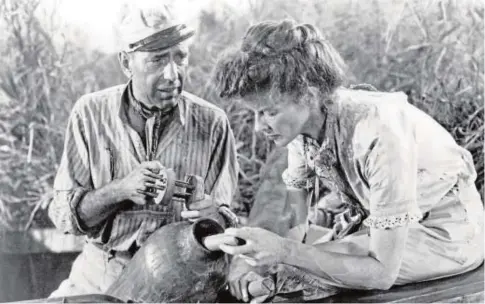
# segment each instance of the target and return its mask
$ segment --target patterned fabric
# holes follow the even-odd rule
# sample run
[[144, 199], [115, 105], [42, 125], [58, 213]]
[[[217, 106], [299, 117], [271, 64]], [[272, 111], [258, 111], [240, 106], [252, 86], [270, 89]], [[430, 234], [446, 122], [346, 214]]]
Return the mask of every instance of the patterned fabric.
[[[89, 241], [104, 245], [106, 249], [125, 251], [135, 242], [139, 245], [154, 231], [164, 225], [177, 220], [177, 201], [168, 206], [157, 205], [149, 203], [143, 206], [133, 204], [129, 209], [122, 211], [99, 227], [88, 230], [82, 229], [75, 211], [77, 205], [87, 191], [100, 188], [114, 180], [124, 177], [143, 161], [158, 159], [165, 167], [174, 169], [177, 179], [183, 180], [188, 173], [204, 177], [206, 193], [211, 195], [217, 205], [230, 205], [236, 188], [237, 180], [237, 163], [234, 139], [227, 117], [222, 110], [186, 92], [183, 93], [174, 112], [175, 119], [171, 119], [163, 129], [158, 143], [153, 142], [156, 116], [149, 118], [146, 123], [147, 142], [145, 144], [136, 131], [129, 126], [125, 112], [129, 96], [126, 84], [83, 96], [75, 105], [70, 116], [66, 133], [64, 151], [54, 185], [55, 194], [49, 208], [49, 215], [58, 228], [67, 233], [88, 235]], [[152, 157], [146, 152], [156, 145], [156, 150]]]
[[403, 226], [410, 223], [414, 222], [418, 222], [421, 218], [421, 214], [415, 214], [405, 213], [407, 214], [396, 216], [390, 216], [382, 218], [374, 217], [375, 216], [370, 216], [364, 220], [364, 224], [369, 227], [380, 229], [388, 229]]
[[[305, 180], [311, 180], [316, 174], [322, 183], [327, 188], [345, 204], [361, 207], [370, 215], [364, 224], [376, 228], [386, 229], [421, 220], [423, 214], [438, 208], [443, 197], [457, 184], [461, 183], [465, 186], [473, 185], [476, 175], [471, 155], [467, 150], [457, 145], [449, 133], [426, 114], [407, 102], [407, 97], [402, 93], [389, 93], [347, 90], [342, 88], [337, 91], [335, 104], [330, 107], [324, 126], [324, 140], [321, 146], [314, 140], [300, 136], [288, 145], [288, 168], [285, 172], [285, 181], [296, 181], [287, 186], [301, 188]], [[475, 201], [463, 200], [462, 208], [469, 210], [478, 210]], [[476, 226], [480, 219], [474, 218], [469, 221]]]

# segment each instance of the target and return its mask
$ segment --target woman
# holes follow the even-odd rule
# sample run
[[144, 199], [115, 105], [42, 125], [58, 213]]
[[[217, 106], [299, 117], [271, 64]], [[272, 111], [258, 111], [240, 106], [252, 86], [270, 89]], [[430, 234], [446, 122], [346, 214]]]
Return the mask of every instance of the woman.
[[[288, 146], [288, 166], [283, 175], [291, 205], [308, 207], [307, 197], [320, 182], [342, 202], [356, 209], [364, 209], [366, 216], [364, 223], [366, 229], [328, 241], [304, 243], [258, 228], [228, 229], [227, 234], [245, 239], [247, 244], [240, 246], [221, 245], [221, 249], [227, 253], [241, 257], [252, 266], [277, 265], [298, 269], [311, 276], [311, 281], [331, 287], [358, 289], [387, 289], [392, 286], [456, 275], [476, 268], [483, 262], [483, 206], [474, 183], [476, 174], [470, 153], [456, 144], [450, 134], [429, 116], [410, 104], [403, 93], [387, 93], [342, 88], [344, 76], [343, 62], [332, 46], [310, 24], [298, 25], [290, 21], [261, 23], [250, 27], [244, 38], [240, 49], [222, 59], [216, 68], [216, 80], [222, 96], [238, 98], [254, 110], [256, 117], [256, 130], [261, 131], [278, 146]], [[248, 301], [247, 285], [251, 278], [240, 276], [238, 282], [232, 281], [231, 290], [238, 298]]]

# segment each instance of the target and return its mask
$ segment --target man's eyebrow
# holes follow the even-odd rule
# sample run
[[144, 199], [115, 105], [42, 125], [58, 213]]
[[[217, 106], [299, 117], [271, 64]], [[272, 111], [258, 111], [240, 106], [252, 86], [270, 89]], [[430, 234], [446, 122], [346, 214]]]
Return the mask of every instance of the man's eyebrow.
[[157, 59], [166, 57], [170, 54], [169, 53], [168, 51], [165, 51], [157, 54], [153, 54], [153, 55], [148, 57], [147, 59], [149, 60], [153, 59]]

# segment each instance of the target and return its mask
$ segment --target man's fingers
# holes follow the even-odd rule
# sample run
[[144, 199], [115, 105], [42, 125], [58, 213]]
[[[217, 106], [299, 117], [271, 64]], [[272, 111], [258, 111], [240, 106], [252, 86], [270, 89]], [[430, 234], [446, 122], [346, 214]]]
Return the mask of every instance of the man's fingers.
[[166, 188], [166, 187], [162, 185], [155, 182], [149, 181], [147, 181], [144, 183], [146, 187], [150, 187], [160, 190], [165, 190]]
[[187, 219], [197, 218], [201, 216], [200, 211], [196, 210], [190, 210], [186, 211], [181, 211], [181, 217]]
[[142, 174], [153, 179], [154, 181], [159, 180], [160, 180], [163, 178], [159, 175], [154, 173], [147, 169], [144, 169], [142, 172]]
[[213, 201], [211, 196], [206, 195], [206, 197], [202, 200], [191, 203], [188, 207], [191, 210], [199, 210], [208, 208], [214, 206]]
[[145, 169], [146, 168], [155, 173], [159, 173], [160, 171], [160, 170], [164, 169], [164, 167], [161, 163], [160, 161], [149, 161], [141, 163], [141, 167], [142, 165]]
[[147, 196], [154, 198], [158, 196], [158, 193], [154, 192], [142, 191], [144, 190], [137, 189], [137, 193]]

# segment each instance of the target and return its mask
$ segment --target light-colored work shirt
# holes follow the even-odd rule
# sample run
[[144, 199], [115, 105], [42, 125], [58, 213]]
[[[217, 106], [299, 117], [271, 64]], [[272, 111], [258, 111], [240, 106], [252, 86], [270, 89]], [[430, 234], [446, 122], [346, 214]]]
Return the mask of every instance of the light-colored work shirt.
[[[149, 154], [154, 144], [152, 141], [155, 117], [149, 118], [146, 123], [146, 143], [142, 141], [141, 137], [127, 122], [126, 108], [130, 97], [129, 84], [117, 86], [83, 96], [76, 103], [70, 116], [65, 137], [65, 144], [62, 158], [54, 184], [54, 198], [49, 208], [49, 215], [57, 227], [67, 233], [87, 235], [89, 240], [100, 245], [109, 250], [127, 251], [134, 242], [139, 246], [153, 231], [175, 220], [176, 216], [173, 203], [166, 206], [148, 202], [145, 206], [133, 204], [129, 208], [121, 210], [98, 227], [91, 229], [83, 229], [76, 212], [77, 206], [87, 192], [103, 187], [114, 180], [123, 178], [144, 161], [159, 160], [164, 167], [174, 169], [177, 180], [184, 180], [186, 175], [197, 175], [203, 178], [206, 195], [211, 195], [216, 205], [230, 205], [236, 190], [238, 169], [236, 156], [235, 141], [226, 114], [219, 108], [187, 92], [183, 92], [173, 115], [161, 133], [154, 157], [150, 159]], [[179, 192], [183, 189], [175, 189]]]

